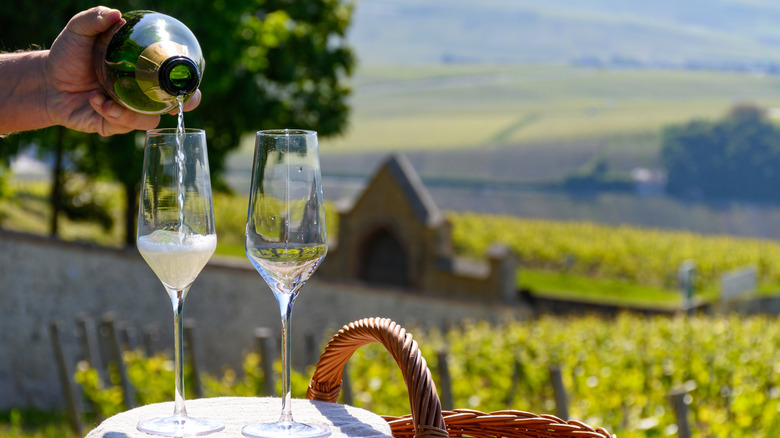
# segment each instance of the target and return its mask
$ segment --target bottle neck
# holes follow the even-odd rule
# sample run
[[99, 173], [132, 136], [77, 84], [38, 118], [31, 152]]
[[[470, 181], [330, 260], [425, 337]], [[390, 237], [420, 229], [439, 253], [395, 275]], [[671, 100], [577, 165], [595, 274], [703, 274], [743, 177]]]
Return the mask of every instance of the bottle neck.
[[173, 96], [186, 95], [193, 93], [198, 88], [200, 81], [200, 73], [197, 65], [191, 58], [184, 56], [171, 56], [164, 61], [160, 66], [158, 73], [160, 88], [165, 92]]

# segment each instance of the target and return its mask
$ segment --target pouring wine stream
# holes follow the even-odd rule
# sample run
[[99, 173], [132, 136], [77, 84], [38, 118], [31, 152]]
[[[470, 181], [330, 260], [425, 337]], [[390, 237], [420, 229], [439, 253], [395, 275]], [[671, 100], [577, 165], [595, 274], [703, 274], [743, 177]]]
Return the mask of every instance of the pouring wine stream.
[[178, 121], [176, 131], [176, 142], [175, 159], [177, 167], [177, 195], [179, 211], [178, 244], [184, 244], [187, 237], [185, 230], [185, 199], [184, 176], [185, 170], [184, 165], [185, 161], [184, 148], [184, 125], [183, 118], [184, 112], [183, 108], [184, 102], [184, 95], [181, 94], [177, 96], [178, 112]]

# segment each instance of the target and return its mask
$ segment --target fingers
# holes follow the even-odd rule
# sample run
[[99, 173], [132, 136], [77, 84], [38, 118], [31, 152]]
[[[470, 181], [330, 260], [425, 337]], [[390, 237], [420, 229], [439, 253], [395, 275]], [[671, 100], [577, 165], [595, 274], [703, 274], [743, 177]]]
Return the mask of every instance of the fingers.
[[201, 92], [198, 88], [193, 94], [189, 100], [184, 104], [184, 111], [190, 111], [196, 108], [199, 104], [201, 100]]
[[98, 6], [79, 13], [72, 18], [66, 26], [66, 29], [78, 35], [90, 37], [96, 36], [106, 31], [115, 23], [121, 19], [121, 12], [115, 9], [111, 9], [103, 6]]
[[105, 136], [122, 133], [126, 133], [135, 130], [147, 130], [156, 128], [160, 121], [160, 117], [156, 115], [148, 115], [137, 113], [121, 106], [121, 105], [105, 96], [101, 93], [96, 91], [91, 94], [89, 100], [92, 107], [103, 119], [96, 130], [100, 135]]

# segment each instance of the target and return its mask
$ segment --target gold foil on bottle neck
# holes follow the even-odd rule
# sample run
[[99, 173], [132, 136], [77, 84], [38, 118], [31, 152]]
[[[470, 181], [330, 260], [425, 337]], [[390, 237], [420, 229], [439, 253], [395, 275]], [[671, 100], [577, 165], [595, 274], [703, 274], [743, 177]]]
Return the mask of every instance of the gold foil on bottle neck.
[[168, 103], [176, 101], [176, 97], [166, 92], [161, 89], [158, 74], [159, 68], [164, 61], [173, 56], [189, 56], [189, 51], [186, 46], [170, 41], [161, 41], [153, 44], [149, 46], [141, 53], [136, 64], [136, 80], [142, 92], [151, 99], [160, 102]]

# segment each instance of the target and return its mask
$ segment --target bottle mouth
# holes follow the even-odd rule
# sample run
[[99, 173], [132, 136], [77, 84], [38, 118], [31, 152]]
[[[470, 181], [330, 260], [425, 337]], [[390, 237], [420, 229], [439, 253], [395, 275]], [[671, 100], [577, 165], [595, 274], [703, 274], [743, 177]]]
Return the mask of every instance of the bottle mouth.
[[199, 70], [197, 64], [190, 58], [183, 56], [174, 56], [167, 59], [160, 65], [159, 72], [159, 80], [160, 88], [167, 93], [175, 96], [191, 94], [198, 88], [200, 80]]

